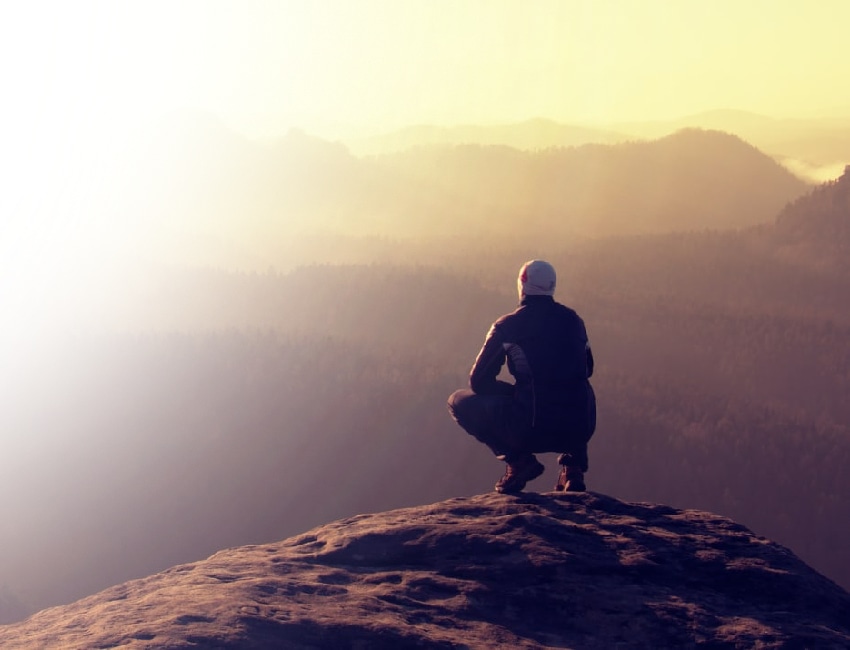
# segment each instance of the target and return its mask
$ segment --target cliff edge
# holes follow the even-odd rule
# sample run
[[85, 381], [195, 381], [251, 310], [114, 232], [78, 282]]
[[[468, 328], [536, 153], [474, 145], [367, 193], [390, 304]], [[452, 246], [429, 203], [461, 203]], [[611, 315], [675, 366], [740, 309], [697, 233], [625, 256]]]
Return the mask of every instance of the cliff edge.
[[773, 648], [850, 648], [850, 595], [782, 547], [719, 515], [644, 503], [627, 503], [596, 493], [499, 495], [495, 493], [344, 519], [280, 542], [225, 550], [206, 559], [123, 584], [71, 604], [44, 610], [17, 624], [0, 627], [0, 647], [11, 648], [497, 648], [646, 648], [650, 647]]

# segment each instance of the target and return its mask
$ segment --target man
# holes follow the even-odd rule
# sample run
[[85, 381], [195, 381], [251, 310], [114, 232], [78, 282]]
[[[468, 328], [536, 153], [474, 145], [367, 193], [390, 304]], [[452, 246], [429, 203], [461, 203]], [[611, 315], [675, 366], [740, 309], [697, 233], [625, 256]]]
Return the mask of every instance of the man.
[[[595, 395], [589, 381], [593, 371], [593, 359], [584, 323], [576, 312], [554, 300], [556, 275], [551, 263], [533, 259], [522, 266], [518, 279], [520, 305], [515, 311], [500, 318], [492, 325], [470, 372], [470, 389], [458, 390], [449, 397], [448, 410], [461, 427], [492, 450], [507, 466], [506, 473], [495, 485], [495, 491], [510, 494], [520, 492], [528, 482], [540, 476], [545, 469], [534, 453], [559, 452], [560, 471], [555, 491], [585, 491], [584, 474], [588, 469], [587, 444], [595, 429], [596, 419]], [[505, 361], [516, 383], [508, 383], [497, 378]]]

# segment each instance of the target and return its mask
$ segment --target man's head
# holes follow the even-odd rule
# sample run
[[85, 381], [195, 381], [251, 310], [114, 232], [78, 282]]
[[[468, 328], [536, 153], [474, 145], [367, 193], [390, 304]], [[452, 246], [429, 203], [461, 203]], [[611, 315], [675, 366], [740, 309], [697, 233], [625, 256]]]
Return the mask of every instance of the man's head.
[[554, 267], [546, 261], [540, 260], [532, 260], [524, 264], [520, 270], [517, 282], [520, 300], [527, 296], [542, 295], [553, 296], [556, 284], [556, 275]]

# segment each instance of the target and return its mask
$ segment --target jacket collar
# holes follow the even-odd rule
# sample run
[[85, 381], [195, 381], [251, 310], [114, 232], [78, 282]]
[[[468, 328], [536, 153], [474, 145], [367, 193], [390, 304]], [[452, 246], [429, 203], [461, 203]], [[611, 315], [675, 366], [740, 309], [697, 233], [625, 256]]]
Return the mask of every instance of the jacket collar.
[[550, 303], [554, 302], [554, 297], [547, 295], [531, 295], [529, 296], [524, 296], [519, 304], [523, 306], [537, 304]]

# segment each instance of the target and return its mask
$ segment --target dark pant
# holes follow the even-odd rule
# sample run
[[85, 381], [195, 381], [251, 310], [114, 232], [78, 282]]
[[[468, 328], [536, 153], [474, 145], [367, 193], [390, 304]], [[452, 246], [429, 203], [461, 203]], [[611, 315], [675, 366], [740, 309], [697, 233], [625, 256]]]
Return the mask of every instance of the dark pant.
[[458, 424], [471, 435], [486, 445], [498, 456], [505, 456], [509, 458], [526, 452], [527, 441], [512, 417], [513, 400], [510, 396], [477, 394], [466, 388], [453, 392], [448, 401], [449, 411]]
[[571, 435], [566, 431], [549, 432], [533, 429], [527, 425], [512, 396], [478, 394], [466, 388], [453, 392], [448, 401], [449, 412], [461, 427], [478, 440], [486, 445], [498, 456], [504, 456], [507, 461], [531, 453], [557, 452], [562, 454], [561, 463], [587, 470], [588, 466], [587, 443], [591, 435]]

